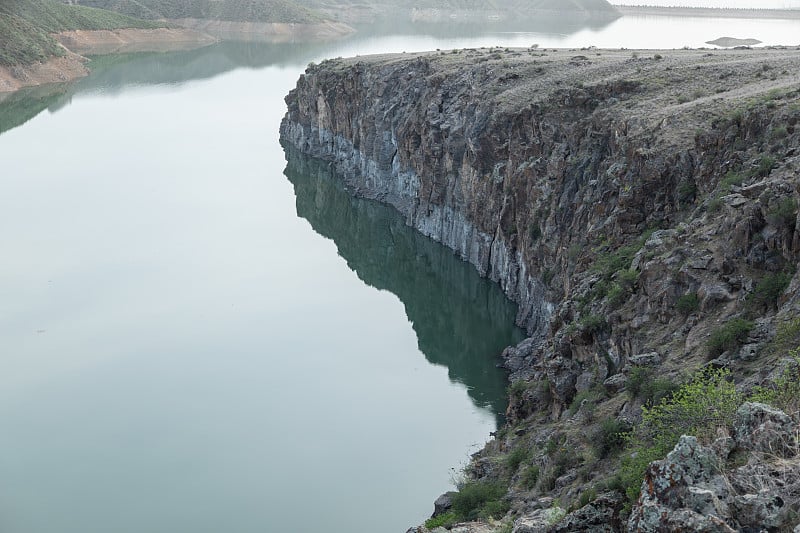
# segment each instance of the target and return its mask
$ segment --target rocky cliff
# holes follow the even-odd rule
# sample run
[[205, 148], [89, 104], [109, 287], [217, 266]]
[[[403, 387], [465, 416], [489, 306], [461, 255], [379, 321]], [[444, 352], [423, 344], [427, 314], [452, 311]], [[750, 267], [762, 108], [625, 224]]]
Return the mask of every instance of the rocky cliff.
[[[796, 266], [800, 250], [800, 228], [797, 215], [800, 156], [800, 51], [796, 49], [713, 51], [538, 50], [466, 50], [334, 60], [310, 67], [287, 98], [288, 112], [280, 128], [283, 141], [331, 164], [354, 194], [395, 205], [409, 225], [449, 247], [500, 286], [519, 306], [517, 321], [531, 336], [503, 353], [512, 382], [507, 428], [476, 457], [469, 473], [474, 480], [504, 480], [506, 508], [521, 524], [532, 512], [551, 512], [553, 497], [566, 507], [584, 504], [588, 487], [599, 487], [619, 469], [620, 457], [596, 445], [604, 424], [627, 429], [640, 421], [642, 405], [653, 405], [702, 367], [727, 368], [740, 391], [770, 381], [790, 349], [800, 344]], [[604, 509], [616, 516], [609, 532], [620, 529], [619, 506], [610, 499]], [[563, 517], [550, 514], [544, 522], [556, 523]]]

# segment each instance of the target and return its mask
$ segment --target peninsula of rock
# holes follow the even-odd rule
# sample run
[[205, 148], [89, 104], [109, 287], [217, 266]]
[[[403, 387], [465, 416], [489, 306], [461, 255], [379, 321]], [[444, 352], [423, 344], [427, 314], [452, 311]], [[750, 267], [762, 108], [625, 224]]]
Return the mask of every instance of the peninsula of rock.
[[[511, 382], [506, 426], [473, 459], [460, 492], [441, 497], [429, 527], [446, 525], [456, 531], [736, 531], [754, 527], [790, 532], [800, 519], [800, 459], [797, 440], [797, 402], [779, 400], [793, 397], [800, 332], [798, 197], [800, 193], [800, 49], [794, 48], [727, 50], [551, 50], [531, 49], [469, 49], [331, 60], [309, 67], [287, 99], [288, 111], [281, 126], [281, 141], [306, 154], [326, 161], [354, 194], [392, 204], [415, 229], [447, 246], [498, 284], [519, 307], [517, 321], [531, 337], [501, 354]], [[712, 396], [724, 409], [710, 434], [707, 420], [687, 427], [687, 436], [673, 441], [635, 484], [624, 476], [637, 459], [624, 442], [655, 442], [659, 435], [642, 433], [659, 417]], [[785, 413], [754, 399], [771, 397]], [[765, 450], [779, 441], [782, 452], [768, 456]], [[734, 484], [721, 483], [721, 472]]]

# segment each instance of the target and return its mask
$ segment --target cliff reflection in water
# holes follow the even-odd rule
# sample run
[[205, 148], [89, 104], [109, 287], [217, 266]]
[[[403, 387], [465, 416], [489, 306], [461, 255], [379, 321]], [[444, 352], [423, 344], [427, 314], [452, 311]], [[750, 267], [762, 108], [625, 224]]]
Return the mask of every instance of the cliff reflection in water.
[[379, 289], [388, 290], [399, 297], [417, 335], [419, 348], [430, 363], [448, 366], [450, 380], [465, 384], [475, 405], [492, 409], [500, 421], [505, 410], [507, 381], [504, 372], [496, 367], [497, 357], [503, 348], [522, 339], [524, 333], [513, 325], [516, 309], [496, 285], [479, 276], [473, 267], [457, 258], [450, 250], [406, 226], [400, 214], [385, 205], [351, 196], [333, 175], [325, 162], [308, 158], [285, 145], [288, 164], [285, 173], [295, 189], [297, 214], [308, 221], [317, 233], [334, 241], [340, 255], [364, 283]]

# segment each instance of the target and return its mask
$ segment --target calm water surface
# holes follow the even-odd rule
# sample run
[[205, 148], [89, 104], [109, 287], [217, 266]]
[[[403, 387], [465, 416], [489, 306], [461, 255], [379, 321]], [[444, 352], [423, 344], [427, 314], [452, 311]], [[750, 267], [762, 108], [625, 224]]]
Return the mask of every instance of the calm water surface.
[[0, 246], [5, 253], [0, 272], [0, 531], [8, 533], [401, 531], [429, 515], [433, 498], [451, 487], [452, 471], [495, 429], [504, 406], [504, 375], [494, 368], [498, 351], [522, 335], [511, 324], [515, 310], [499, 292], [448, 251], [410, 231], [390, 209], [349, 197], [321, 165], [281, 149], [276, 131], [285, 109], [283, 99], [309, 61], [358, 54], [471, 46], [569, 46], [680, 47], [727, 35], [790, 45], [800, 34], [797, 21], [626, 19], [593, 26], [548, 24], [546, 28], [499, 28], [473, 37], [460, 28], [434, 35], [361, 36], [336, 43], [279, 46], [226, 44], [191, 52], [100, 58], [92, 76], [72, 86], [27, 91], [0, 103]]

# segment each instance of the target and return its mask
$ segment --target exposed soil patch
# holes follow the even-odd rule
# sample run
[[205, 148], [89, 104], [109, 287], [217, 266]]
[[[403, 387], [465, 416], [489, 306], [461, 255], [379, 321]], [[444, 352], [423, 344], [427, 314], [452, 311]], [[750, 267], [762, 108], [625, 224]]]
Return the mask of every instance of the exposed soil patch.
[[98, 55], [116, 53], [166, 51], [196, 48], [217, 42], [217, 39], [205, 33], [190, 29], [180, 28], [159, 28], [155, 29], [133, 29], [99, 30], [95, 31], [81, 30], [62, 32], [56, 35], [57, 40], [65, 47], [75, 53], [86, 55]]
[[45, 62], [29, 65], [8, 67], [0, 66], [0, 93], [11, 92], [27, 86], [34, 86], [52, 83], [61, 83], [70, 81], [87, 75], [89, 72], [85, 64], [86, 58], [73, 53], [68, 53], [63, 57], [53, 58]]
[[184, 28], [196, 30], [223, 40], [251, 41], [262, 42], [286, 42], [298, 39], [307, 40], [325, 40], [345, 36], [355, 31], [352, 27], [343, 23], [327, 21], [315, 24], [277, 23], [231, 21], [185, 18], [183, 19], [172, 19], [168, 21]]

